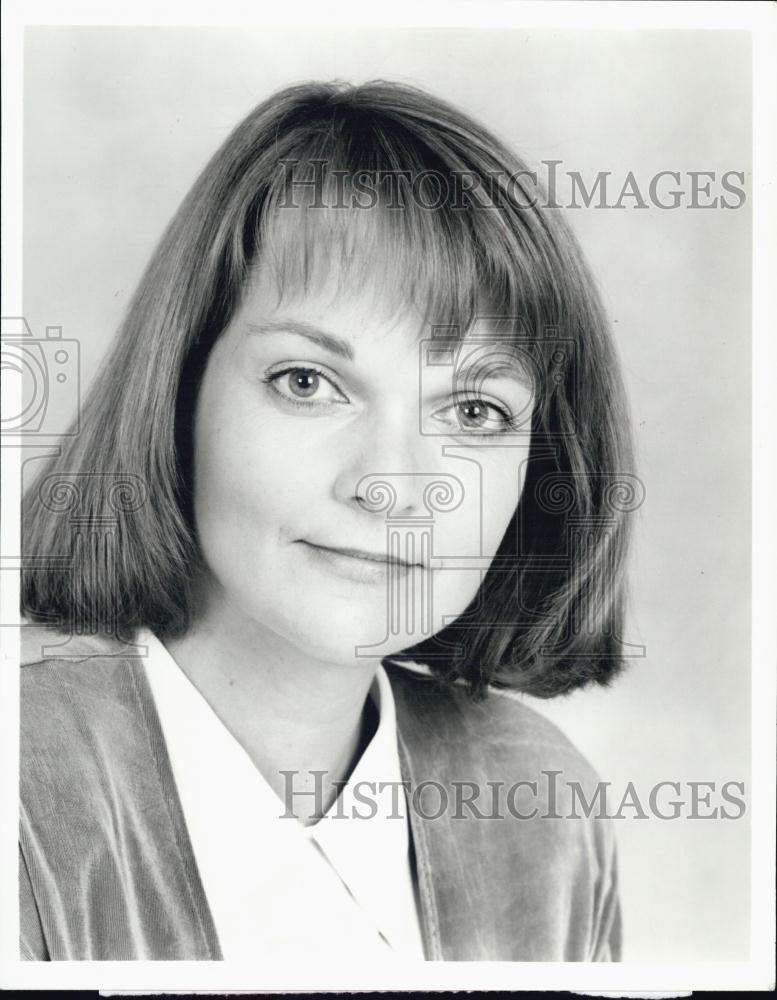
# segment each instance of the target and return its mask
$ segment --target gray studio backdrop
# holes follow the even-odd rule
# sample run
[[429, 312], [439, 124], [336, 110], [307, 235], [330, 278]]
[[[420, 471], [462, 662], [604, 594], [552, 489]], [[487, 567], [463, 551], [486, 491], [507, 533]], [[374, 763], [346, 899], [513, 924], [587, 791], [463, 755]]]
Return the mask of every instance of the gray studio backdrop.
[[[638, 519], [632, 590], [633, 614], [625, 640], [643, 650], [613, 689], [581, 692], [537, 707], [560, 723], [622, 800], [630, 782], [647, 815], [630, 805], [617, 820], [625, 927], [625, 958], [642, 961], [744, 959], [749, 951], [749, 814], [730, 820], [708, 817], [727, 781], [745, 782], [745, 803], [750, 802], [750, 188], [751, 106], [749, 37], [742, 31], [373, 30], [301, 31], [176, 28], [35, 28], [27, 30], [24, 101], [24, 310], [34, 337], [44, 340], [47, 325], [79, 344], [82, 393], [107, 349], [154, 242], [206, 160], [245, 112], [282, 85], [313, 78], [359, 81], [379, 77], [415, 83], [448, 98], [481, 119], [546, 174], [555, 169], [558, 195], [583, 243], [601, 286], [624, 364], [646, 494]], [[682, 816], [663, 820], [648, 809], [649, 794], [661, 781], [680, 784], [680, 796], [665, 787], [658, 802], [683, 799]], [[77, 403], [69, 389], [52, 395], [48, 417], [52, 429], [65, 422]], [[702, 787], [694, 816], [691, 781], [715, 785], [707, 806]], [[585, 206], [579, 183], [589, 192], [597, 179], [606, 183]]]

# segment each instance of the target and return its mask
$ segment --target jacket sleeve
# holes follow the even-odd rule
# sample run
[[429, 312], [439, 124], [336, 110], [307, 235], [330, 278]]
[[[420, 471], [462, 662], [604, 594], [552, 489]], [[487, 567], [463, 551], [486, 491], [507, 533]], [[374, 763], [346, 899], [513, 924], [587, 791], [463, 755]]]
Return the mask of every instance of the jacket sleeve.
[[20, 928], [20, 960], [48, 961], [50, 958], [43, 933], [37, 905], [34, 895], [27, 865], [20, 846], [19, 853], [19, 906]]

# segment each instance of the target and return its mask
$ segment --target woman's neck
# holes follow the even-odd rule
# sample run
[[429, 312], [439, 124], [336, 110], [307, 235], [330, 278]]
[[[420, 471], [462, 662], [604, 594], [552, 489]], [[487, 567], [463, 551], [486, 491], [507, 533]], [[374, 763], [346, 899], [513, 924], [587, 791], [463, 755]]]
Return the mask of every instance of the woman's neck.
[[278, 635], [228, 612], [201, 618], [183, 637], [165, 641], [173, 658], [233, 736], [238, 740], [262, 775], [286, 805], [286, 813], [292, 812], [306, 825], [315, 821], [337, 798], [338, 783], [347, 780], [372, 734], [366, 726], [365, 702], [375, 675], [375, 662], [363, 660], [338, 665], [309, 657]]

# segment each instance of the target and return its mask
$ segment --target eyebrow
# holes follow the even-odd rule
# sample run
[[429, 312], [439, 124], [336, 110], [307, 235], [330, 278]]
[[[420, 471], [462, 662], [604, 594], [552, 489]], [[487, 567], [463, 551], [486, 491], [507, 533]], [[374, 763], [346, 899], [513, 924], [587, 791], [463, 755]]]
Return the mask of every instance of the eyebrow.
[[348, 342], [334, 335], [311, 324], [301, 321], [280, 319], [247, 324], [247, 328], [251, 334], [288, 333], [303, 337], [334, 354], [352, 362], [354, 358], [353, 349]]
[[488, 367], [485, 373], [480, 365], [464, 365], [459, 369], [459, 373], [465, 381], [473, 376], [480, 376], [477, 383], [493, 381], [511, 382], [525, 389], [533, 389], [534, 383], [532, 376], [521, 363], [515, 366], [504, 364]]

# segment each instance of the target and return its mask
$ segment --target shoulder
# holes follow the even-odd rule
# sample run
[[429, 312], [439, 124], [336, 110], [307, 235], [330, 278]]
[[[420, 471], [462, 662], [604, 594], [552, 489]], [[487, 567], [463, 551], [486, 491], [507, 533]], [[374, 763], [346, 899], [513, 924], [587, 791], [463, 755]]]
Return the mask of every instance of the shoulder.
[[[439, 896], [449, 913], [457, 913], [463, 905], [480, 915], [481, 926], [489, 926], [497, 944], [492, 953], [518, 960], [589, 960], [604, 953], [611, 927], [616, 924], [617, 886], [614, 829], [606, 811], [605, 788], [591, 764], [559, 728], [514, 693], [491, 689], [483, 701], [474, 701], [465, 685], [442, 685], [428, 674], [395, 665], [389, 671], [395, 696], [400, 747], [410, 791], [411, 817]], [[465, 862], [468, 870], [466, 899], [459, 900], [457, 887]], [[504, 923], [490, 924], [496, 910]]]
[[70, 759], [81, 749], [90, 748], [93, 752], [99, 744], [108, 745], [111, 739], [118, 745], [137, 731], [136, 720], [142, 715], [138, 689], [139, 662], [133, 650], [106, 636], [70, 636], [48, 627], [28, 626], [21, 629], [20, 658], [20, 726], [22, 766], [44, 756], [53, 760], [59, 752]]
[[88, 658], [103, 657], [114, 659], [127, 651], [119, 641], [105, 635], [79, 635], [63, 633], [54, 627], [41, 625], [23, 625], [20, 629], [20, 664], [22, 668], [54, 662], [74, 663]]
[[[29, 838], [34, 830], [35, 851], [58, 860], [57, 864], [71, 864], [62, 860], [62, 844], [70, 844], [73, 864], [96, 845], [111, 843], [116, 818], [132, 810], [131, 801], [158, 802], [157, 769], [159, 746], [151, 699], [147, 694], [141, 661], [113, 639], [98, 636], [70, 637], [49, 629], [30, 628], [23, 637], [20, 685], [20, 795], [27, 850], [34, 851]], [[81, 848], [71, 839], [77, 836], [83, 841]]]
[[[390, 670], [397, 711], [397, 726], [413, 783], [434, 782], [443, 786], [450, 802], [467, 793], [489, 810], [493, 806], [500, 814], [518, 821], [524, 846], [533, 843], [546, 860], [552, 856], [556, 861], [573, 855], [590, 859], [599, 869], [610, 866], [615, 838], [606, 810], [606, 786], [590, 762], [555, 724], [533, 709], [516, 693], [491, 689], [483, 701], [474, 701], [465, 685], [441, 685], [429, 675], [396, 666]], [[490, 837], [512, 838], [514, 824], [495, 824]], [[529, 819], [543, 819], [549, 822], [529, 823]]]
[[497, 767], [518, 768], [523, 772], [560, 768], [568, 776], [586, 784], [597, 783], [598, 777], [592, 765], [557, 726], [531, 707], [519, 693], [490, 687], [484, 700], [475, 701], [464, 684], [440, 685], [428, 671], [392, 666], [389, 672], [396, 698], [399, 728], [410, 732], [411, 738], [425, 732], [439, 749], [446, 748], [456, 757], [474, 758]]

